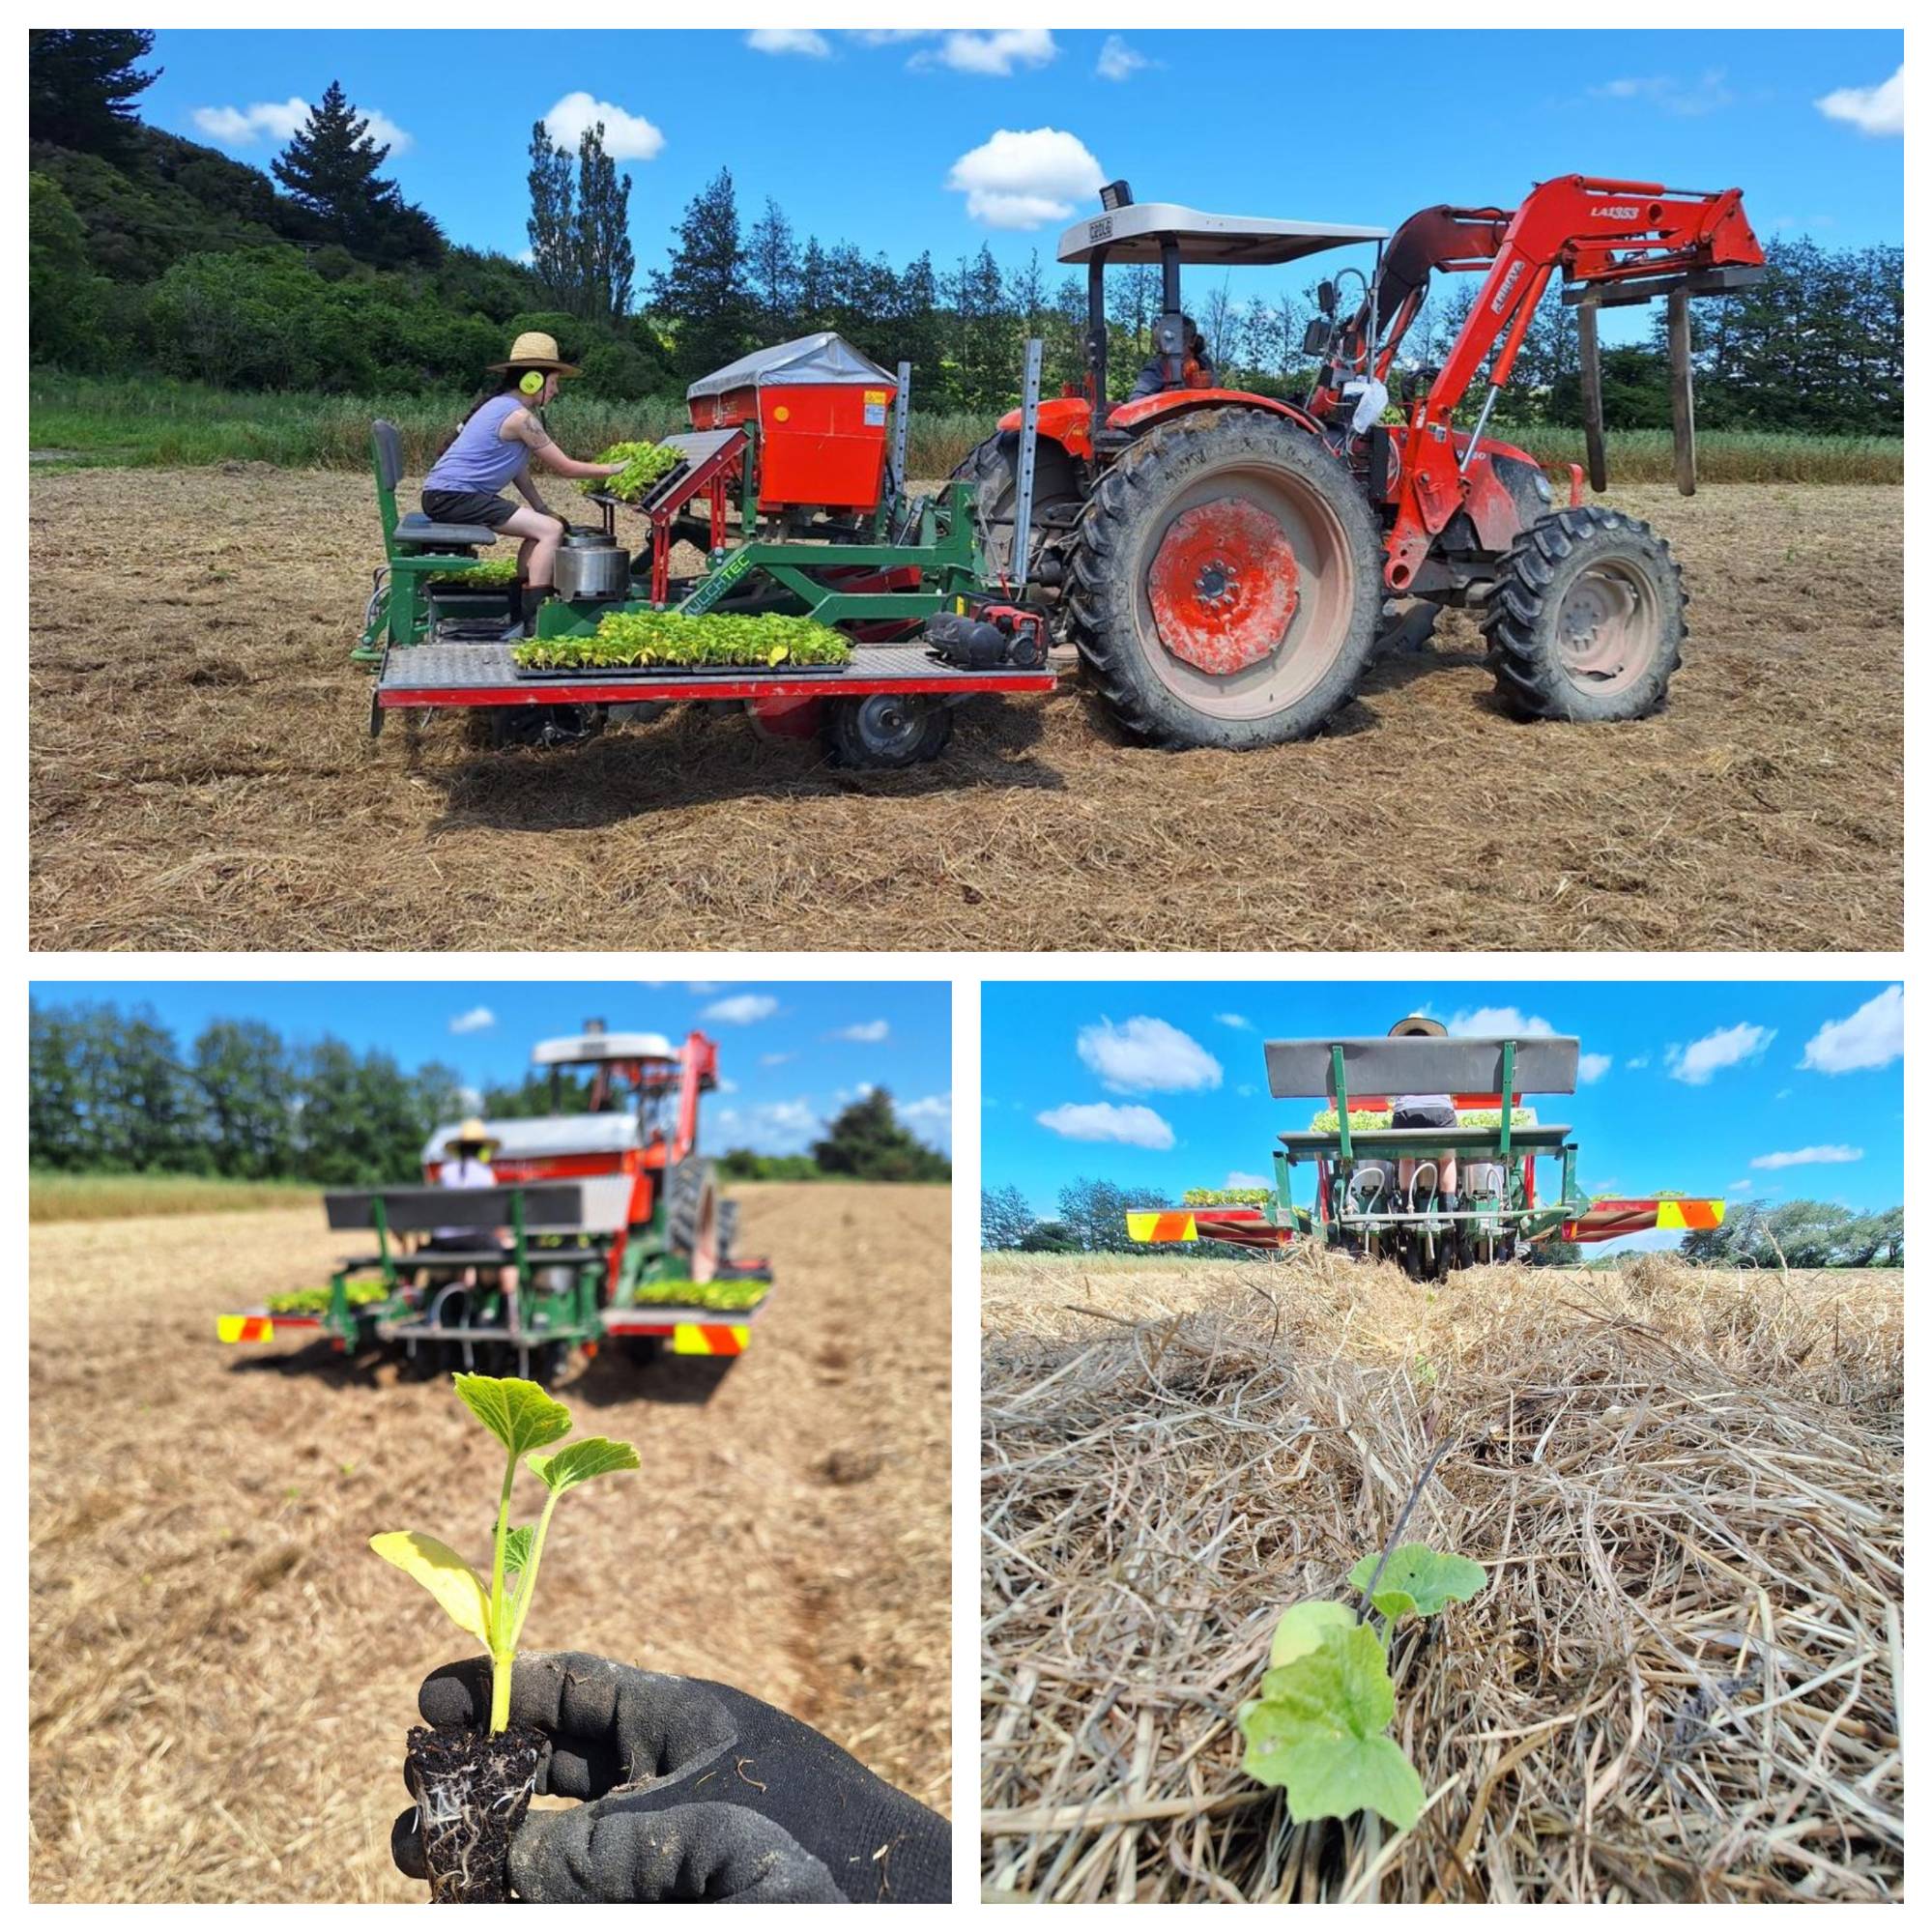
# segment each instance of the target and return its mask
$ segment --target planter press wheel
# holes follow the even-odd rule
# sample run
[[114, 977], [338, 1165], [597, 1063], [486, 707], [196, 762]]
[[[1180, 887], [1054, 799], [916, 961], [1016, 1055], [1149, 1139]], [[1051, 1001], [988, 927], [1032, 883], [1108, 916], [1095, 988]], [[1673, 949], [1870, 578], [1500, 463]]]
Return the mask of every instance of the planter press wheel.
[[1211, 410], [1172, 419], [1145, 435], [1110, 465], [1086, 505], [1073, 562], [1068, 629], [1117, 719], [1136, 737], [1162, 745], [1250, 748], [1308, 737], [1351, 698], [1376, 643], [1383, 599], [1379, 532], [1351, 474], [1312, 435], [1294, 423], [1254, 410]]
[[831, 762], [847, 770], [901, 770], [935, 759], [950, 739], [953, 727], [952, 709], [941, 702], [911, 695], [878, 693], [869, 696], [827, 700], [822, 737]]
[[670, 1246], [674, 1255], [688, 1262], [690, 1281], [702, 1283], [715, 1280], [721, 1256], [720, 1219], [714, 1162], [692, 1156], [673, 1168], [669, 1183], [668, 1219]]
[[1665, 541], [1646, 524], [1596, 504], [1544, 516], [1521, 533], [1512, 547], [1483, 620], [1499, 697], [1518, 717], [1589, 723], [1629, 721], [1646, 716], [1663, 706], [1687, 630], [1682, 576]]

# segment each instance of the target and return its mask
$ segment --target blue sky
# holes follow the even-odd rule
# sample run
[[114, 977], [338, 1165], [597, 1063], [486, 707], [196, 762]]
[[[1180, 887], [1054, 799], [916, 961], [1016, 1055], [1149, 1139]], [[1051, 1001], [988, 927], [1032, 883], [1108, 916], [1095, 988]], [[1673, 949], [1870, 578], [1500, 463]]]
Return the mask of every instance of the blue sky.
[[1052, 1213], [1058, 1188], [1080, 1174], [1163, 1190], [1175, 1201], [1187, 1187], [1267, 1183], [1276, 1134], [1307, 1124], [1315, 1104], [1269, 1097], [1262, 1052], [1266, 1039], [1379, 1034], [1408, 1012], [1431, 1013], [1456, 1032], [1504, 1036], [1521, 1029], [1577, 1035], [1582, 1078], [1572, 1098], [1531, 1100], [1543, 1119], [1574, 1127], [1586, 1191], [1638, 1194], [1666, 1189], [1741, 1200], [1838, 1199], [1863, 1211], [1903, 1200], [1902, 994], [1889, 983], [1573, 983], [1356, 981], [1347, 983], [1056, 983], [1047, 998], [1037, 987], [989, 982], [982, 1022], [984, 1186], [1017, 1185], [1043, 1215]]
[[950, 1151], [951, 993], [946, 984], [876, 982], [582, 983], [557, 982], [35, 983], [34, 997], [50, 1005], [96, 999], [127, 1010], [149, 1005], [185, 1047], [214, 1018], [248, 1018], [267, 1022], [293, 1043], [332, 1035], [360, 1050], [383, 1048], [409, 1068], [433, 1060], [451, 1066], [473, 1086], [520, 1079], [536, 1039], [575, 1032], [588, 1018], [602, 1018], [612, 1029], [659, 1030], [678, 1042], [694, 1025], [719, 1041], [721, 1087], [705, 1104], [705, 1137], [714, 1151], [742, 1144], [769, 1154], [803, 1151], [831, 1115], [868, 1084], [887, 1087], [908, 1125], [929, 1143]]
[[[656, 267], [682, 207], [721, 164], [732, 166], [747, 213], [774, 194], [799, 231], [884, 251], [898, 266], [929, 245], [942, 267], [986, 242], [1010, 266], [1037, 245], [1050, 264], [1056, 236], [1104, 177], [1128, 176], [1140, 199], [1172, 199], [1209, 210], [1391, 225], [1426, 203], [1513, 201], [1536, 177], [1598, 172], [1707, 189], [1740, 185], [1760, 233], [1807, 231], [1833, 246], [1903, 241], [1903, 148], [1889, 84], [1903, 63], [1901, 32], [1588, 31], [1021, 31], [879, 35], [784, 29], [762, 51], [744, 31], [160, 31], [154, 56], [166, 72], [141, 101], [148, 120], [264, 167], [284, 141], [292, 112], [338, 77], [356, 102], [396, 131], [392, 174], [463, 245], [523, 250], [530, 125], [580, 95], [622, 134], [640, 270]], [[1252, 272], [1237, 293], [1275, 292], [1266, 272]], [[1353, 73], [1366, 121], [1341, 104]], [[1311, 106], [1305, 118], [1287, 106], [1290, 88]]]

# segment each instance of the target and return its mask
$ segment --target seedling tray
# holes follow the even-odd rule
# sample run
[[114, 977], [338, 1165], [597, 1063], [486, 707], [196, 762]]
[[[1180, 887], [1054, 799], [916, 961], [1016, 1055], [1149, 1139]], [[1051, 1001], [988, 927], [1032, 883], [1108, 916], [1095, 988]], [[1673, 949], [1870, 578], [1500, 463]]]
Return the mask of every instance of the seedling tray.
[[518, 681], [584, 684], [587, 680], [661, 679], [668, 676], [699, 678], [707, 677], [737, 678], [766, 673], [781, 674], [787, 678], [839, 678], [851, 669], [852, 664], [800, 666], [787, 661], [775, 666], [760, 662], [741, 664], [665, 664], [627, 666], [592, 665], [536, 668], [513, 667]]

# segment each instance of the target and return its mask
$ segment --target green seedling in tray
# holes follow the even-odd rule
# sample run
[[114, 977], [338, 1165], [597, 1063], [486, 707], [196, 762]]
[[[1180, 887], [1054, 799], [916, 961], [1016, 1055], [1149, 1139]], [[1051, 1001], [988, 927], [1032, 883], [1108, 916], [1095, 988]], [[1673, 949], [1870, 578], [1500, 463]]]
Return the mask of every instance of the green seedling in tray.
[[[501, 1490], [488, 1589], [456, 1550], [418, 1532], [390, 1532], [371, 1538], [370, 1547], [423, 1585], [459, 1628], [486, 1644], [492, 1661], [491, 1733], [507, 1727], [514, 1657], [533, 1593], [550, 1520], [560, 1498], [570, 1489], [602, 1474], [641, 1467], [635, 1447], [599, 1436], [583, 1437], [552, 1453], [540, 1453], [568, 1433], [572, 1423], [568, 1410], [530, 1380], [459, 1373], [453, 1377], [458, 1397], [505, 1447], [507, 1458]], [[513, 1478], [524, 1460], [548, 1491], [535, 1526], [510, 1527]]]
[[[269, 1296], [265, 1305], [270, 1314], [326, 1313], [332, 1302], [332, 1289], [322, 1286]], [[353, 1308], [374, 1305], [388, 1299], [388, 1291], [379, 1283], [356, 1282], [347, 1284], [345, 1292], [348, 1305]]]
[[430, 589], [464, 589], [473, 590], [502, 588], [515, 581], [517, 572], [517, 562], [511, 558], [490, 558], [478, 560], [470, 569], [437, 574], [427, 579]]
[[[1390, 1128], [1393, 1110], [1350, 1108], [1349, 1125], [1352, 1132]], [[1456, 1110], [1457, 1124], [1465, 1128], [1495, 1130], [1501, 1126], [1501, 1109]], [[1316, 1113], [1310, 1122], [1310, 1131], [1317, 1133], [1339, 1132], [1339, 1115], [1334, 1108]], [[1512, 1110], [1512, 1128], [1538, 1125], [1538, 1114], [1534, 1109], [1516, 1108]]]
[[585, 494], [608, 494], [627, 503], [636, 503], [684, 460], [680, 451], [646, 440], [610, 445], [593, 460], [599, 464], [623, 463], [625, 468], [616, 476], [585, 479], [580, 486]]
[[605, 615], [593, 635], [537, 639], [513, 648], [513, 660], [523, 670], [747, 667], [841, 666], [851, 661], [851, 646], [839, 633], [807, 618], [775, 614], [741, 616], [620, 611]]
[[1258, 1188], [1199, 1188], [1184, 1191], [1182, 1204], [1189, 1207], [1205, 1207], [1233, 1205], [1263, 1206], [1273, 1199], [1273, 1190], [1264, 1187]]
[[757, 1279], [727, 1279], [702, 1283], [686, 1281], [656, 1281], [639, 1284], [635, 1299], [641, 1304], [655, 1306], [690, 1306], [717, 1312], [735, 1312], [755, 1307], [764, 1299], [771, 1284]]

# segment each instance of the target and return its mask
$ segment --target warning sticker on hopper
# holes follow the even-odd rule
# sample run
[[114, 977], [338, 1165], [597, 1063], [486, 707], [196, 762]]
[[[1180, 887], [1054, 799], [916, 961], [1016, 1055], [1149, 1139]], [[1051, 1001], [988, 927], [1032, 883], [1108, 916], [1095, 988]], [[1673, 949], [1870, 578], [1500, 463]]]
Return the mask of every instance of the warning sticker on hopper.
[[864, 427], [881, 427], [885, 424], [889, 391], [868, 389], [863, 392], [864, 418]]

